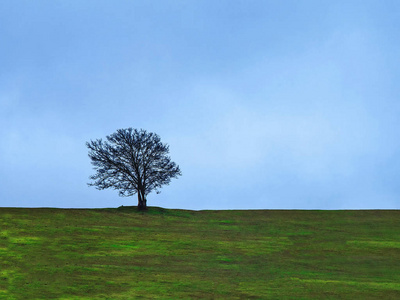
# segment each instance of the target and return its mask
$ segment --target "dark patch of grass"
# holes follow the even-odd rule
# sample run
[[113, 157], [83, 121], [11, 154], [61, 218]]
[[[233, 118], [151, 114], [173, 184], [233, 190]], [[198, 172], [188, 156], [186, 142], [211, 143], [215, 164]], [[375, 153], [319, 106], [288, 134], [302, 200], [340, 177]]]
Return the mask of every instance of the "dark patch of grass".
[[103, 209], [52, 209], [0, 208], [0, 299], [137, 299], [206, 298], [246, 299], [377, 299], [398, 299], [400, 295], [400, 234], [400, 211], [290, 211], [276, 210], [232, 211], [200, 211], [174, 210], [152, 207], [144, 212], [138, 211], [135, 206]]

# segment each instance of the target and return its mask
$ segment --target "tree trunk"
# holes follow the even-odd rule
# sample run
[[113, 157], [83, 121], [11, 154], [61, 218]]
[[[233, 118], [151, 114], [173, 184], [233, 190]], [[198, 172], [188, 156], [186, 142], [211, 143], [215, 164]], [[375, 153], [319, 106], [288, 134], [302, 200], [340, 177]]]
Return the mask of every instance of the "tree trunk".
[[146, 210], [147, 210], [147, 200], [145, 196], [143, 196], [143, 209]]
[[145, 197], [139, 190], [138, 192], [138, 210], [147, 210], [147, 202]]
[[138, 192], [138, 210], [143, 210], [143, 203], [141, 195], [139, 191]]

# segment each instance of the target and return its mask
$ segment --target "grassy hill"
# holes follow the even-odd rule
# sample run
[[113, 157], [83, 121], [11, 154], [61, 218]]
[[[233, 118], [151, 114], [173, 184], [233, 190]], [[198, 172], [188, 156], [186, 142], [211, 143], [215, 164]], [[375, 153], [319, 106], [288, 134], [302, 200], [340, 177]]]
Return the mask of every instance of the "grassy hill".
[[200, 211], [173, 210], [151, 207], [146, 213], [138, 212], [133, 208], [126, 207], [115, 209], [54, 209], [0, 208], [0, 299], [213, 299], [396, 299], [400, 299], [400, 211], [302, 211], [298, 210]]

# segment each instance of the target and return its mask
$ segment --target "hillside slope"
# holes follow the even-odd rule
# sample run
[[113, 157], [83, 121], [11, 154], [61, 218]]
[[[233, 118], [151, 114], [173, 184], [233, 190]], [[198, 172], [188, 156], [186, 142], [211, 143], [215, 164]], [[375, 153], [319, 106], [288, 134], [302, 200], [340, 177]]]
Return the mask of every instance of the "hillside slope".
[[400, 299], [400, 211], [307, 211], [295, 210], [201, 211], [172, 210], [150, 207], [147, 213], [138, 212], [133, 208], [125, 207], [116, 209], [56, 209], [0, 208], [0, 299], [130, 299], [134, 298], [153, 299], [189, 298], [264, 299], [319, 299], [323, 298], [342, 299]]

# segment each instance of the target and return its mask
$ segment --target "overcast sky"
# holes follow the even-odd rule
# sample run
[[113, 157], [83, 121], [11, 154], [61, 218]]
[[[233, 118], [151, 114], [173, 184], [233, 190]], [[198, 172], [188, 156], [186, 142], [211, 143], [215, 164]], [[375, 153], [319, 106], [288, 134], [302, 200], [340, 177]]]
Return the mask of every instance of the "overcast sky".
[[326, 209], [400, 208], [400, 2], [396, 0], [326, 1], [187, 0], [133, 1], [28, 1], [2, 0], [0, 4], [0, 206], [86, 208], [137, 205], [137, 197], [121, 198], [115, 190], [100, 191], [87, 186], [92, 170], [85, 142], [91, 139], [103, 138], [121, 128], [142, 128], [160, 135], [162, 141], [170, 145], [171, 157], [181, 168], [183, 175], [162, 189], [161, 194], [149, 194], [149, 206], [189, 209]]

